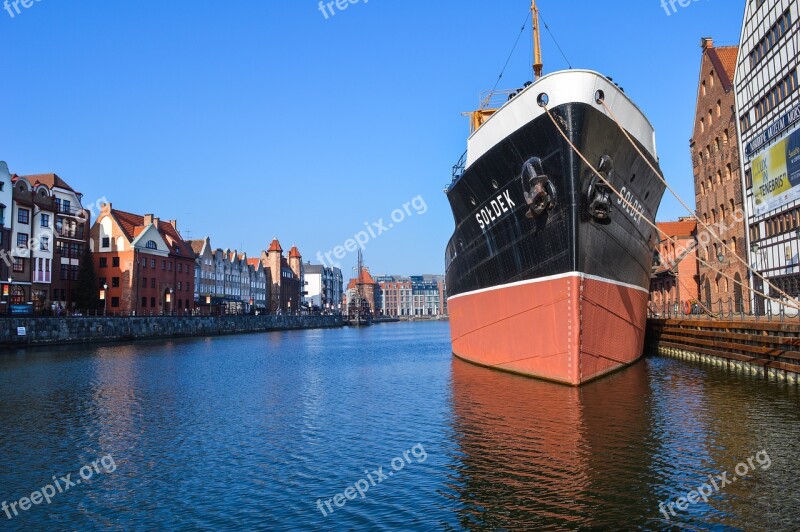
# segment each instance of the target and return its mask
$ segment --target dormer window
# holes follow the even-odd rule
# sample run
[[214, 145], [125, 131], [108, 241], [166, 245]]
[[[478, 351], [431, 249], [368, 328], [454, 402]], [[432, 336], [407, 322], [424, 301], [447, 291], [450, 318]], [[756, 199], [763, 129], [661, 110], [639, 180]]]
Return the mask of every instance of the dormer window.
[[151, 240], [146, 243], [146, 248], [149, 249], [157, 249], [157, 244], [153, 241]]

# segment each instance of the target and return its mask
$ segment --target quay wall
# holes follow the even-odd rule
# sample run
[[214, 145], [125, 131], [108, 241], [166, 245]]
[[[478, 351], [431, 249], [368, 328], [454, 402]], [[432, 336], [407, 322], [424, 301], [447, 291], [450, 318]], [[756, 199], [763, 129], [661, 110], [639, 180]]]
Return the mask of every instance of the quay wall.
[[790, 323], [750, 319], [738, 321], [699, 319], [648, 319], [646, 333], [646, 352], [724, 367], [737, 372], [758, 376], [770, 380], [800, 384], [800, 323], [794, 321]]
[[284, 330], [343, 327], [342, 316], [288, 316], [264, 315], [260, 316], [213, 316], [191, 317], [164, 316], [156, 317], [101, 317], [31, 318], [25, 317], [0, 319], [0, 347], [17, 347], [82, 343], [126, 341], [161, 338], [237, 334]]

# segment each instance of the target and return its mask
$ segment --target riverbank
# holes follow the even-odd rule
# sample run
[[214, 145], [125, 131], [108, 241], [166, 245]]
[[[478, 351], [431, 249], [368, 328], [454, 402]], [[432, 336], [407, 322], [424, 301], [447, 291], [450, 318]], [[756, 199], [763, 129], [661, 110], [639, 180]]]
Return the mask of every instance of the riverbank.
[[281, 330], [343, 327], [342, 316], [283, 316], [267, 315], [262, 316], [130, 317], [9, 318], [0, 320], [0, 348], [107, 342], [197, 336], [213, 336], [254, 333]]
[[713, 320], [701, 318], [687, 319], [651, 319], [647, 323], [646, 337], [647, 351], [665, 356], [708, 363], [771, 379], [800, 384], [800, 324], [776, 321], [754, 320]]

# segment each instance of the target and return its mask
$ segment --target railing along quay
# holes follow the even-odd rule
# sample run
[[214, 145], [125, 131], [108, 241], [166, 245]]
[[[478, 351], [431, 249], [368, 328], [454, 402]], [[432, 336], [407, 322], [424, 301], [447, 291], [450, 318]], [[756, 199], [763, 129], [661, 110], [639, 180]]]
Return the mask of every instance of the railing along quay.
[[698, 360], [725, 366], [748, 373], [800, 383], [800, 320], [794, 319], [777, 320], [774, 315], [770, 321], [763, 316], [747, 316], [743, 319], [713, 319], [707, 316], [692, 315], [681, 318], [650, 318], [647, 323], [646, 342], [648, 352], [692, 360]]

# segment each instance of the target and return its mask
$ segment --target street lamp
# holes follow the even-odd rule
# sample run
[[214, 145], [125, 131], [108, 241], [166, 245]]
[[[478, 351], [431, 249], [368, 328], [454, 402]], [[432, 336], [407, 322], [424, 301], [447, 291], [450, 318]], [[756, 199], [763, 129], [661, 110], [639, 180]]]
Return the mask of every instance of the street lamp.
[[108, 285], [104, 283], [103, 287], [103, 291], [101, 291], [101, 296], [100, 296], [104, 303], [104, 316], [108, 315], [107, 314], [107, 295]]

